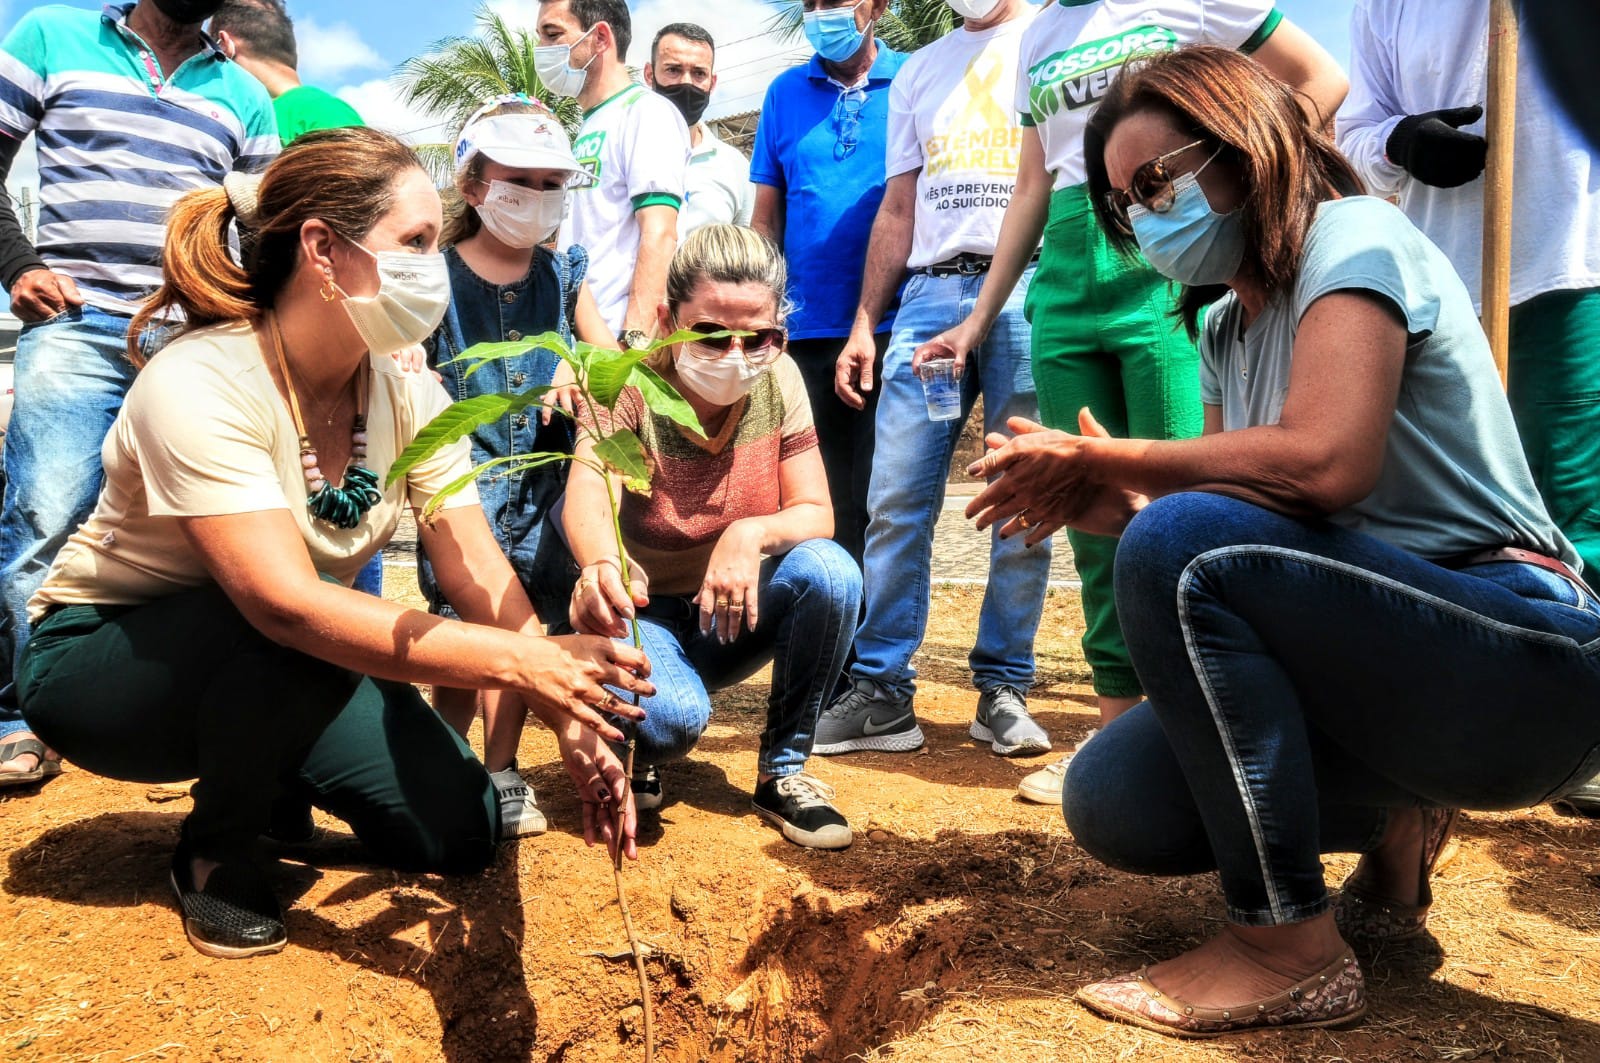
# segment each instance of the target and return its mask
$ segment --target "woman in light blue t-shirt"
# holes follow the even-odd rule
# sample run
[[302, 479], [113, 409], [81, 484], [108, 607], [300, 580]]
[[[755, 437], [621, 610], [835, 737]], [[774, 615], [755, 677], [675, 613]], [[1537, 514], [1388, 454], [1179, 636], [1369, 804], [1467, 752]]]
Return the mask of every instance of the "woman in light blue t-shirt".
[[[1123, 74], [1102, 103], [1084, 142], [1099, 223], [1186, 289], [1181, 302], [1200, 343], [1205, 436], [1176, 441], [1110, 439], [1085, 410], [1078, 435], [1029, 427], [974, 467], [1004, 474], [968, 508], [980, 521], [1037, 540], [1063, 526], [1117, 535], [1116, 604], [1148, 700], [1114, 721], [1079, 752], [1068, 769], [1063, 807], [1077, 841], [1112, 866], [1153, 875], [1218, 871], [1230, 918], [1223, 934], [1172, 960], [1085, 987], [1079, 999], [1106, 1016], [1182, 1036], [1209, 1036], [1263, 1026], [1348, 1024], [1366, 1011], [1366, 988], [1353, 950], [1423, 933], [1431, 893], [1427, 881], [1461, 808], [1516, 809], [1561, 796], [1593, 775], [1600, 757], [1600, 603], [1573, 571], [1580, 563], [1539, 500], [1471, 300], [1445, 257], [1390, 204], [1360, 195], [1359, 180], [1328, 139], [1309, 125], [1290, 91], [1259, 66], [1229, 50], [1195, 46], [1154, 58]], [[1332, 850], [1364, 854], [1337, 897], [1329, 897], [1319, 856]]]

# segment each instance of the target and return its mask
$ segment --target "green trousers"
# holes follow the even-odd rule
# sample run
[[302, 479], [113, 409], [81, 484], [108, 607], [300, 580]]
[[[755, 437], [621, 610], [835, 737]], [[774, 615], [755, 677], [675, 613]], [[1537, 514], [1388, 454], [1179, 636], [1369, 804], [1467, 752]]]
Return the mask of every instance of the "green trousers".
[[487, 773], [468, 747], [409, 684], [375, 681], [272, 642], [251, 626], [222, 590], [213, 584], [137, 606], [74, 606], [56, 610], [37, 625], [16, 670], [24, 717], [46, 743], [89, 772], [132, 782], [164, 782], [195, 778], [192, 812], [183, 826], [186, 841], [198, 855], [222, 860], [251, 857], [279, 799], [319, 806], [348, 823], [378, 861], [407, 870], [477, 871], [491, 862], [499, 828], [497, 797]]
[[1514, 307], [1511, 312], [1508, 375], [1510, 401], [1530, 467], [1553, 520], [1576, 547], [1584, 563], [1584, 576], [1593, 586], [1600, 577], [1600, 289], [1551, 291]]
[[[1177, 289], [1140, 258], [1113, 249], [1097, 225], [1085, 191], [1081, 185], [1053, 193], [1040, 261], [1027, 297], [1026, 313], [1032, 328], [1032, 368], [1044, 425], [1077, 432], [1079, 410], [1086, 406], [1112, 435], [1156, 439], [1187, 438], [1199, 435], [1203, 425], [1196, 350], [1174, 314]], [[1113, 587], [1116, 539], [1067, 531], [1082, 586], [1086, 622], [1082, 645], [1097, 695], [1131, 698], [1141, 693], [1116, 616]]]

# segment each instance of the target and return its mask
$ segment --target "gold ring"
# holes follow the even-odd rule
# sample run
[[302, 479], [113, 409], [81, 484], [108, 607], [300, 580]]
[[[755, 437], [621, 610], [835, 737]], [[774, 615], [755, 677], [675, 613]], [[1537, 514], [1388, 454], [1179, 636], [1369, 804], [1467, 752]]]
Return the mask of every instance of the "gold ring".
[[1023, 530], [1027, 530], [1033, 527], [1033, 523], [1028, 519], [1025, 512], [1019, 513], [1016, 518], [1018, 524]]
[[618, 699], [614, 693], [607, 691], [605, 696], [599, 704], [598, 708], [602, 711], [610, 711], [617, 705]]
[[715, 599], [715, 604], [717, 608], [726, 608], [730, 605], [728, 597], [719, 597]]
[[732, 611], [742, 611], [744, 608], [744, 604], [743, 600], [734, 600], [729, 603], [728, 608]]
[[598, 581], [592, 577], [585, 577], [579, 579], [575, 586], [575, 593], [581, 595], [586, 586], [598, 586]]

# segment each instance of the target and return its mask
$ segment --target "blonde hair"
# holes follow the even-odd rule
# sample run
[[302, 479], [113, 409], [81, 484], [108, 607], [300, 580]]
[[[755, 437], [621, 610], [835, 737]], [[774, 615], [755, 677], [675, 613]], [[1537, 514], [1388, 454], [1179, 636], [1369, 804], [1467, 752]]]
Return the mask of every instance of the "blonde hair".
[[[666, 290], [668, 307], [676, 319], [679, 306], [691, 298], [702, 282], [764, 285], [772, 294], [777, 325], [782, 325], [791, 307], [786, 297], [787, 275], [784, 258], [774, 242], [751, 228], [728, 224], [713, 224], [697, 229], [681, 242], [668, 268]], [[671, 359], [667, 349], [661, 347], [646, 360], [646, 364], [658, 370], [670, 365]]]

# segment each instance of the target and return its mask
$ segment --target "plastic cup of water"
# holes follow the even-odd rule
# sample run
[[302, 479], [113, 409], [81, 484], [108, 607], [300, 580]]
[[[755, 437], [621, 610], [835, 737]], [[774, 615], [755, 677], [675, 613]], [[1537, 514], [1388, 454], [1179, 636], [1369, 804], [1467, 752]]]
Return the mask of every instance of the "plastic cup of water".
[[918, 374], [923, 386], [928, 418], [933, 421], [946, 421], [958, 419], [961, 413], [961, 395], [959, 379], [955, 371], [955, 360], [951, 358], [939, 358], [923, 362]]

